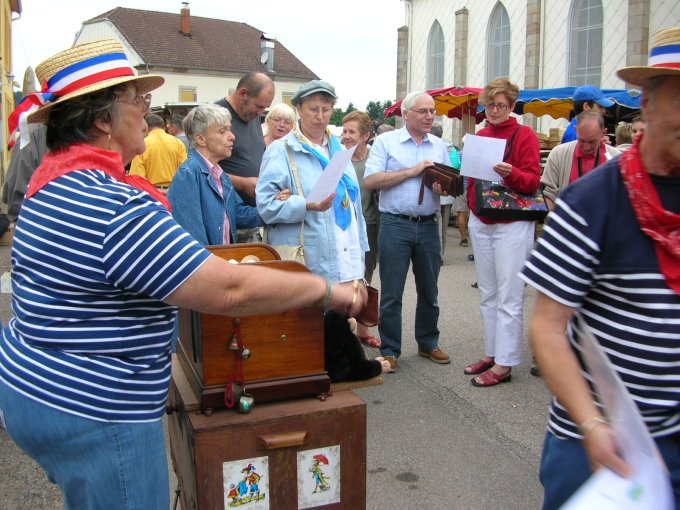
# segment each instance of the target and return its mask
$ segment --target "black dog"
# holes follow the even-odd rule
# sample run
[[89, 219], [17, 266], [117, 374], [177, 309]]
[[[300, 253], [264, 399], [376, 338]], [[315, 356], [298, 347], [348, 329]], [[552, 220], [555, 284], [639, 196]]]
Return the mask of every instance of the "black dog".
[[324, 315], [324, 335], [325, 367], [332, 383], [363, 380], [372, 378], [381, 374], [382, 370], [380, 362], [376, 360], [368, 360], [361, 343], [357, 336], [351, 330], [346, 317], [332, 311], [327, 311]]

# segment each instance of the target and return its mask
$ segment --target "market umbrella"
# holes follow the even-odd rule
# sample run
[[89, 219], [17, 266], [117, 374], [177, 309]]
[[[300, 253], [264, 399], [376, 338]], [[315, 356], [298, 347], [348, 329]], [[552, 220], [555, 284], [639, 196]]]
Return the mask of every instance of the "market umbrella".
[[637, 115], [639, 115], [641, 106], [641, 91], [637, 89], [624, 89], [613, 92], [606, 90], [603, 91], [607, 97], [614, 101], [615, 105], [609, 109], [617, 122], [624, 119], [629, 119]]
[[[560, 87], [562, 88], [530, 89], [521, 90], [513, 113], [520, 114], [530, 113], [536, 116], [548, 115], [556, 119], [563, 118], [569, 120], [573, 105], [572, 96], [577, 87]], [[639, 91], [623, 89], [603, 89], [603, 94], [608, 98], [614, 101], [615, 105], [608, 109], [617, 122], [621, 116], [633, 115], [640, 107]]]
[[[437, 115], [442, 115], [451, 118], [457, 118], [461, 119], [463, 115], [473, 115], [477, 116], [478, 98], [482, 89], [471, 87], [447, 87], [449, 88], [436, 89], [425, 91], [434, 99]], [[385, 119], [396, 115], [401, 116], [401, 109], [402, 99], [401, 99], [384, 111]]]
[[569, 120], [573, 105], [572, 97], [576, 87], [564, 87], [560, 88], [536, 89], [530, 89], [520, 90], [519, 96], [513, 113], [520, 115], [530, 113], [538, 117], [548, 115], [556, 119], [563, 118]]

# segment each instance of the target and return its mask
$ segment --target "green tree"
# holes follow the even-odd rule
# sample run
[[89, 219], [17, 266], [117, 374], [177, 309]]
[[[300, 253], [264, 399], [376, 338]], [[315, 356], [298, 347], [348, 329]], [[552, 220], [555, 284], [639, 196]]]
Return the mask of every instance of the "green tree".
[[377, 101], [373, 101], [369, 102], [366, 108], [366, 112], [372, 120], [380, 120], [381, 122], [389, 124], [393, 126], [395, 125], [395, 120], [393, 116], [388, 119], [384, 118], [384, 111], [394, 104], [389, 99], [383, 102]]
[[330, 124], [338, 126], [342, 126], [342, 119], [349, 113], [358, 109], [350, 102], [347, 107], [345, 111], [339, 108], [335, 108], [331, 117]]
[[380, 101], [374, 102], [376, 101], [370, 101], [366, 107], [366, 112], [372, 120], [382, 119], [384, 114], [384, 108]]
[[[370, 101], [366, 107], [366, 112], [372, 120], [378, 119], [382, 122], [395, 126], [395, 118], [391, 116], [388, 120], [384, 118], [384, 111], [394, 104], [389, 99], [383, 102], [379, 101]], [[350, 112], [357, 110], [357, 108], [350, 102], [344, 111], [339, 108], [335, 108], [331, 117], [330, 123], [337, 126], [342, 125], [342, 119]]]

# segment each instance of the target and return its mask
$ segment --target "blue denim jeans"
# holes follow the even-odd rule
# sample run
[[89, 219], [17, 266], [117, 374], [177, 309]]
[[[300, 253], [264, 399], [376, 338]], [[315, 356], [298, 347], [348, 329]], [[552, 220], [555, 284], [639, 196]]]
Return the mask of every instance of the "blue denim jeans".
[[[545, 438], [539, 474], [540, 480], [544, 488], [544, 497], [543, 510], [558, 510], [569, 498], [592, 474], [590, 469], [585, 451], [580, 440], [572, 439], [560, 439], [548, 431]], [[672, 436], [654, 439], [669, 471], [674, 492], [676, 510], [680, 510], [680, 433]]]
[[438, 346], [439, 333], [438, 326], [439, 309], [438, 302], [438, 279], [441, 261], [439, 231], [439, 223], [435, 220], [417, 223], [384, 212], [380, 218], [379, 241], [379, 265], [381, 290], [380, 319], [379, 331], [382, 344], [381, 355], [399, 357], [401, 353], [402, 333], [402, 299], [410, 262], [412, 264], [417, 294], [415, 325], [415, 338], [421, 350], [432, 350]]
[[160, 420], [150, 423], [105, 423], [69, 414], [44, 405], [17, 392], [0, 380], [0, 409], [4, 418], [8, 434], [23, 451], [42, 466], [51, 481], [59, 485], [63, 493], [64, 507], [69, 510], [103, 508], [133, 510], [166, 510], [170, 507], [168, 470], [162, 424]]

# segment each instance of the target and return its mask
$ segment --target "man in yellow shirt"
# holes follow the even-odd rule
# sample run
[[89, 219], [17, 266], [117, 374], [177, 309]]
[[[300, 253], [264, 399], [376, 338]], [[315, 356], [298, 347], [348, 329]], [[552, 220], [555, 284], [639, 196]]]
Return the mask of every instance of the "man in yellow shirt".
[[146, 149], [144, 153], [135, 157], [132, 161], [130, 169], [130, 175], [139, 175], [144, 177], [165, 194], [178, 168], [187, 157], [187, 152], [183, 143], [178, 139], [164, 131], [164, 120], [156, 114], [148, 114], [145, 119], [148, 125], [149, 133], [145, 139]]

